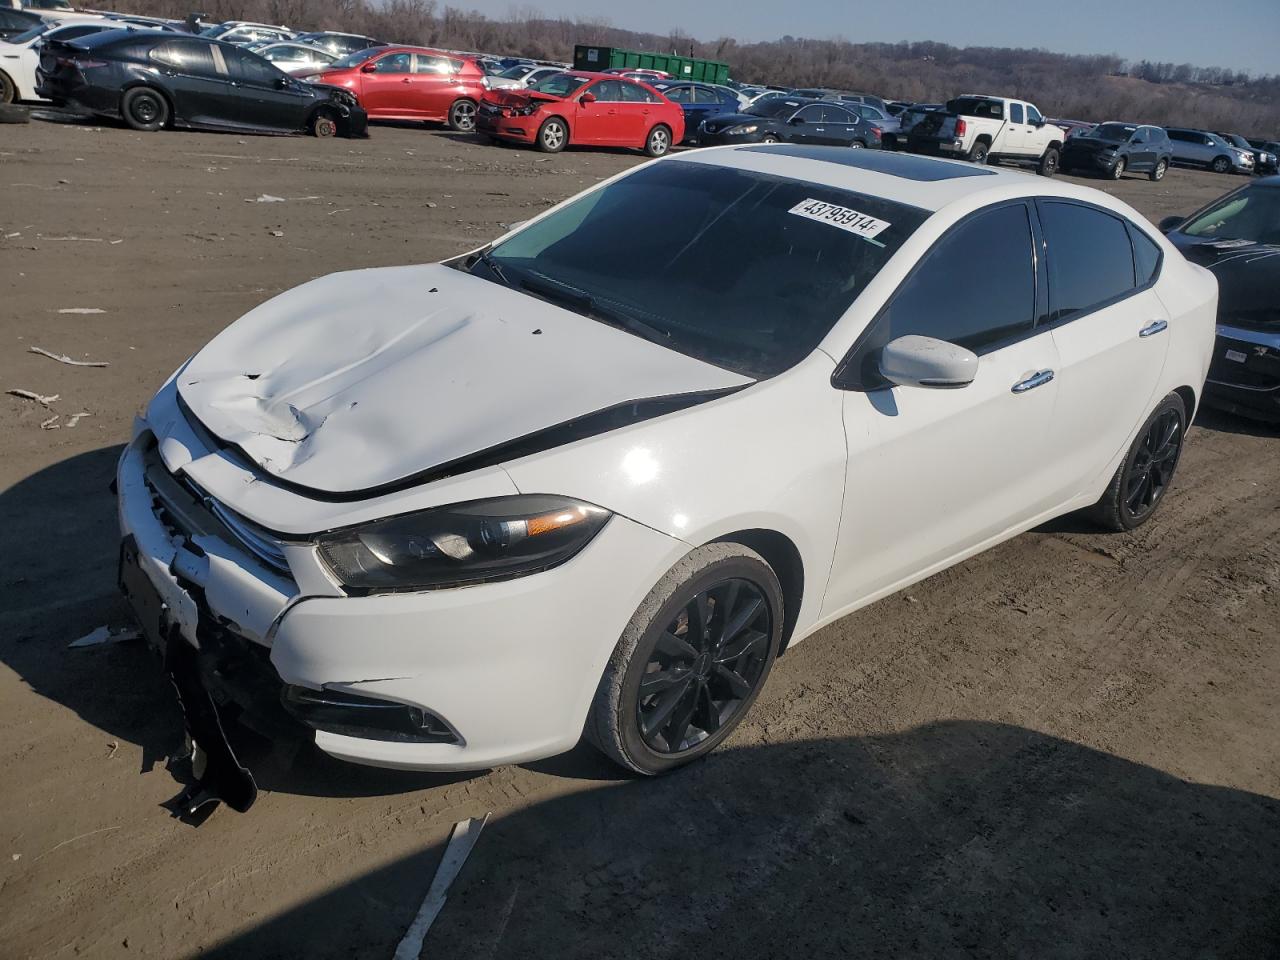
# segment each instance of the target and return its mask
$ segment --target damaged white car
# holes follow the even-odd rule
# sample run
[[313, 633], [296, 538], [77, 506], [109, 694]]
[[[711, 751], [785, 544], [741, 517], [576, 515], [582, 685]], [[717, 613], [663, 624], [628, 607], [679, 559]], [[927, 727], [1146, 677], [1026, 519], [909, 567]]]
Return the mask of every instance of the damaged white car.
[[1214, 335], [1216, 284], [1128, 206], [1095, 190], [967, 164], [887, 153], [780, 145], [709, 149], [643, 165], [554, 208], [479, 251], [443, 264], [365, 270], [322, 277], [263, 304], [226, 329], [171, 377], [152, 401], [118, 467], [123, 585], [152, 641], [163, 648], [214, 791], [244, 808], [253, 783], [221, 736], [224, 721], [281, 712], [333, 757], [388, 767], [458, 771], [529, 760], [569, 750], [584, 735], [629, 770], [654, 775], [707, 753], [741, 722], [782, 650], [837, 618], [1054, 516], [1085, 507], [1116, 530], [1147, 521], [1167, 491], [1206, 376]]

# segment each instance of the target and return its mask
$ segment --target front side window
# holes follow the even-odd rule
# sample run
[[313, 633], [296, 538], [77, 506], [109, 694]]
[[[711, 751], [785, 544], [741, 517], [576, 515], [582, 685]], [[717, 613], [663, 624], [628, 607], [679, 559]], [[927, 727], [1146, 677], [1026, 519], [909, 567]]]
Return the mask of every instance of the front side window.
[[376, 73], [406, 74], [411, 72], [412, 64], [412, 54], [405, 52], [401, 52], [388, 55], [376, 61], [374, 65]]
[[823, 107], [815, 104], [805, 107], [797, 113], [796, 118], [804, 121], [807, 123], [818, 123], [822, 122], [823, 116]]
[[350, 53], [334, 62], [332, 65], [334, 69], [347, 69], [358, 66], [378, 55], [380, 51], [378, 47], [371, 47]]
[[[501, 269], [500, 277], [480, 258], [469, 267], [473, 272], [629, 331], [670, 349], [751, 376], [774, 376], [809, 354], [910, 235], [931, 215], [927, 211], [884, 199], [757, 172], [675, 159], [649, 166], [577, 200], [492, 248], [489, 259]], [[618, 224], [661, 222], [661, 231], [619, 230]]]
[[229, 71], [233, 79], [260, 86], [274, 84], [279, 77], [285, 75], [257, 54], [237, 49], [223, 49], [223, 55], [228, 64]]
[[1120, 218], [1093, 208], [1071, 203], [1048, 201], [1041, 203], [1041, 221], [1045, 232], [1050, 288], [1055, 321], [1063, 321], [1088, 312], [1131, 291], [1135, 286], [1134, 258], [1126, 226]]
[[1027, 103], [1027, 119], [1029, 123], [1036, 124], [1043, 121], [1043, 117], [1035, 106]]
[[952, 229], [931, 249], [914, 273], [909, 276], [877, 321], [871, 343], [878, 348], [904, 335], [919, 335], [944, 340], [980, 353], [1033, 330], [1036, 314], [1035, 263], [1030, 221], [1025, 204], [1017, 203], [978, 213]]

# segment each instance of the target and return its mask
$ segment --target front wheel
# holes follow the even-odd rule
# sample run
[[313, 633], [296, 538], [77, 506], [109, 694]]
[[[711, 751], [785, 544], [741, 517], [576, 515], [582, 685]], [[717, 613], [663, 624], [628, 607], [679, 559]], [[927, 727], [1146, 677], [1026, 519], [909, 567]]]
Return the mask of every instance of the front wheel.
[[1045, 152], [1041, 158], [1037, 167], [1037, 173], [1042, 176], [1047, 177], [1053, 177], [1058, 170], [1059, 166], [1059, 152], [1056, 148], [1050, 147]]
[[1229, 173], [1231, 169], [1231, 161], [1226, 156], [1221, 156], [1214, 159], [1211, 165], [1212, 172], [1223, 174]]
[[1161, 181], [1164, 177], [1168, 168], [1168, 162], [1162, 159], [1157, 162], [1155, 167], [1149, 175], [1150, 181]]
[[586, 729], [587, 737], [615, 762], [632, 771], [650, 776], [663, 773], [708, 754], [741, 722], [765, 682], [780, 645], [784, 603], [776, 575], [756, 552], [735, 543], [713, 543], [693, 550], [667, 573], [641, 604], [620, 639], [599, 684]]
[[1182, 451], [1186, 426], [1187, 412], [1180, 395], [1173, 393], [1164, 398], [1143, 425], [1103, 496], [1091, 511], [1095, 519], [1106, 528], [1117, 531], [1133, 530], [1150, 519], [1170, 486]]
[[1113, 180], [1117, 180], [1121, 179], [1127, 168], [1127, 162], [1124, 157], [1119, 157], [1114, 163], [1108, 172], [1109, 178]]
[[779, 142], [779, 140], [777, 136], [773, 134], [767, 134], [762, 137], [761, 142], [767, 144], [775, 144]]
[[563, 150], [568, 141], [568, 131], [563, 121], [557, 118], [550, 118], [543, 123], [537, 134], [537, 146], [542, 152], [551, 153], [557, 153]]
[[669, 152], [671, 145], [671, 131], [664, 125], [659, 124], [650, 131], [644, 145], [644, 153], [650, 157], [660, 157]]
[[476, 105], [472, 100], [461, 99], [452, 103], [447, 120], [448, 126], [455, 131], [462, 132], [473, 132], [476, 126]]
[[169, 108], [164, 96], [156, 90], [149, 87], [133, 87], [125, 93], [121, 102], [121, 113], [126, 123], [135, 130], [146, 132], [159, 131], [169, 119]]
[[328, 110], [319, 110], [313, 117], [310, 123], [310, 133], [317, 138], [331, 138], [336, 136], [338, 132], [338, 125], [335, 117]]

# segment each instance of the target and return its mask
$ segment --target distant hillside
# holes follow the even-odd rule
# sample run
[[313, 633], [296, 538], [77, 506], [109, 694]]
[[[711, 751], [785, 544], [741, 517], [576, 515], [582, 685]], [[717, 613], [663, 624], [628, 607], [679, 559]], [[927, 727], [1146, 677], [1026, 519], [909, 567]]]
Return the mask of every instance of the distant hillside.
[[[1034, 49], [954, 47], [939, 43], [860, 43], [842, 38], [823, 40], [786, 37], [776, 41], [746, 44], [729, 37], [702, 42], [677, 31], [660, 34], [622, 30], [601, 19], [547, 19], [514, 11], [503, 21], [421, 0], [209, 0], [198, 5], [212, 18], [259, 20], [299, 28], [347, 30], [395, 41], [564, 61], [571, 58], [574, 43], [593, 43], [706, 57], [729, 62], [735, 80], [800, 86], [827, 86], [874, 92], [890, 98], [924, 102], [943, 101], [964, 91], [1011, 95], [1035, 102], [1046, 115], [1099, 121], [1109, 119], [1202, 127], [1280, 139], [1280, 77], [1253, 78], [1220, 68], [1147, 62], [1131, 64], [1114, 55], [1075, 56]], [[139, 13], [186, 17], [194, 0], [107, 0], [106, 6]]]

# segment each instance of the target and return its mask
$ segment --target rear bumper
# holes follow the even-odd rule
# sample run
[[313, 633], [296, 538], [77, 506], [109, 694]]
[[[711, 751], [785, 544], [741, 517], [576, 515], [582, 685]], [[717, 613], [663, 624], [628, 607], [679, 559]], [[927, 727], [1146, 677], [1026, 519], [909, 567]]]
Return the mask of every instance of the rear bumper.
[[920, 135], [907, 135], [907, 148], [909, 152], [927, 155], [950, 157], [965, 156], [968, 152], [960, 139]]
[[1205, 404], [1237, 414], [1280, 424], [1280, 332], [1262, 332], [1219, 324], [1209, 376], [1205, 388]]

